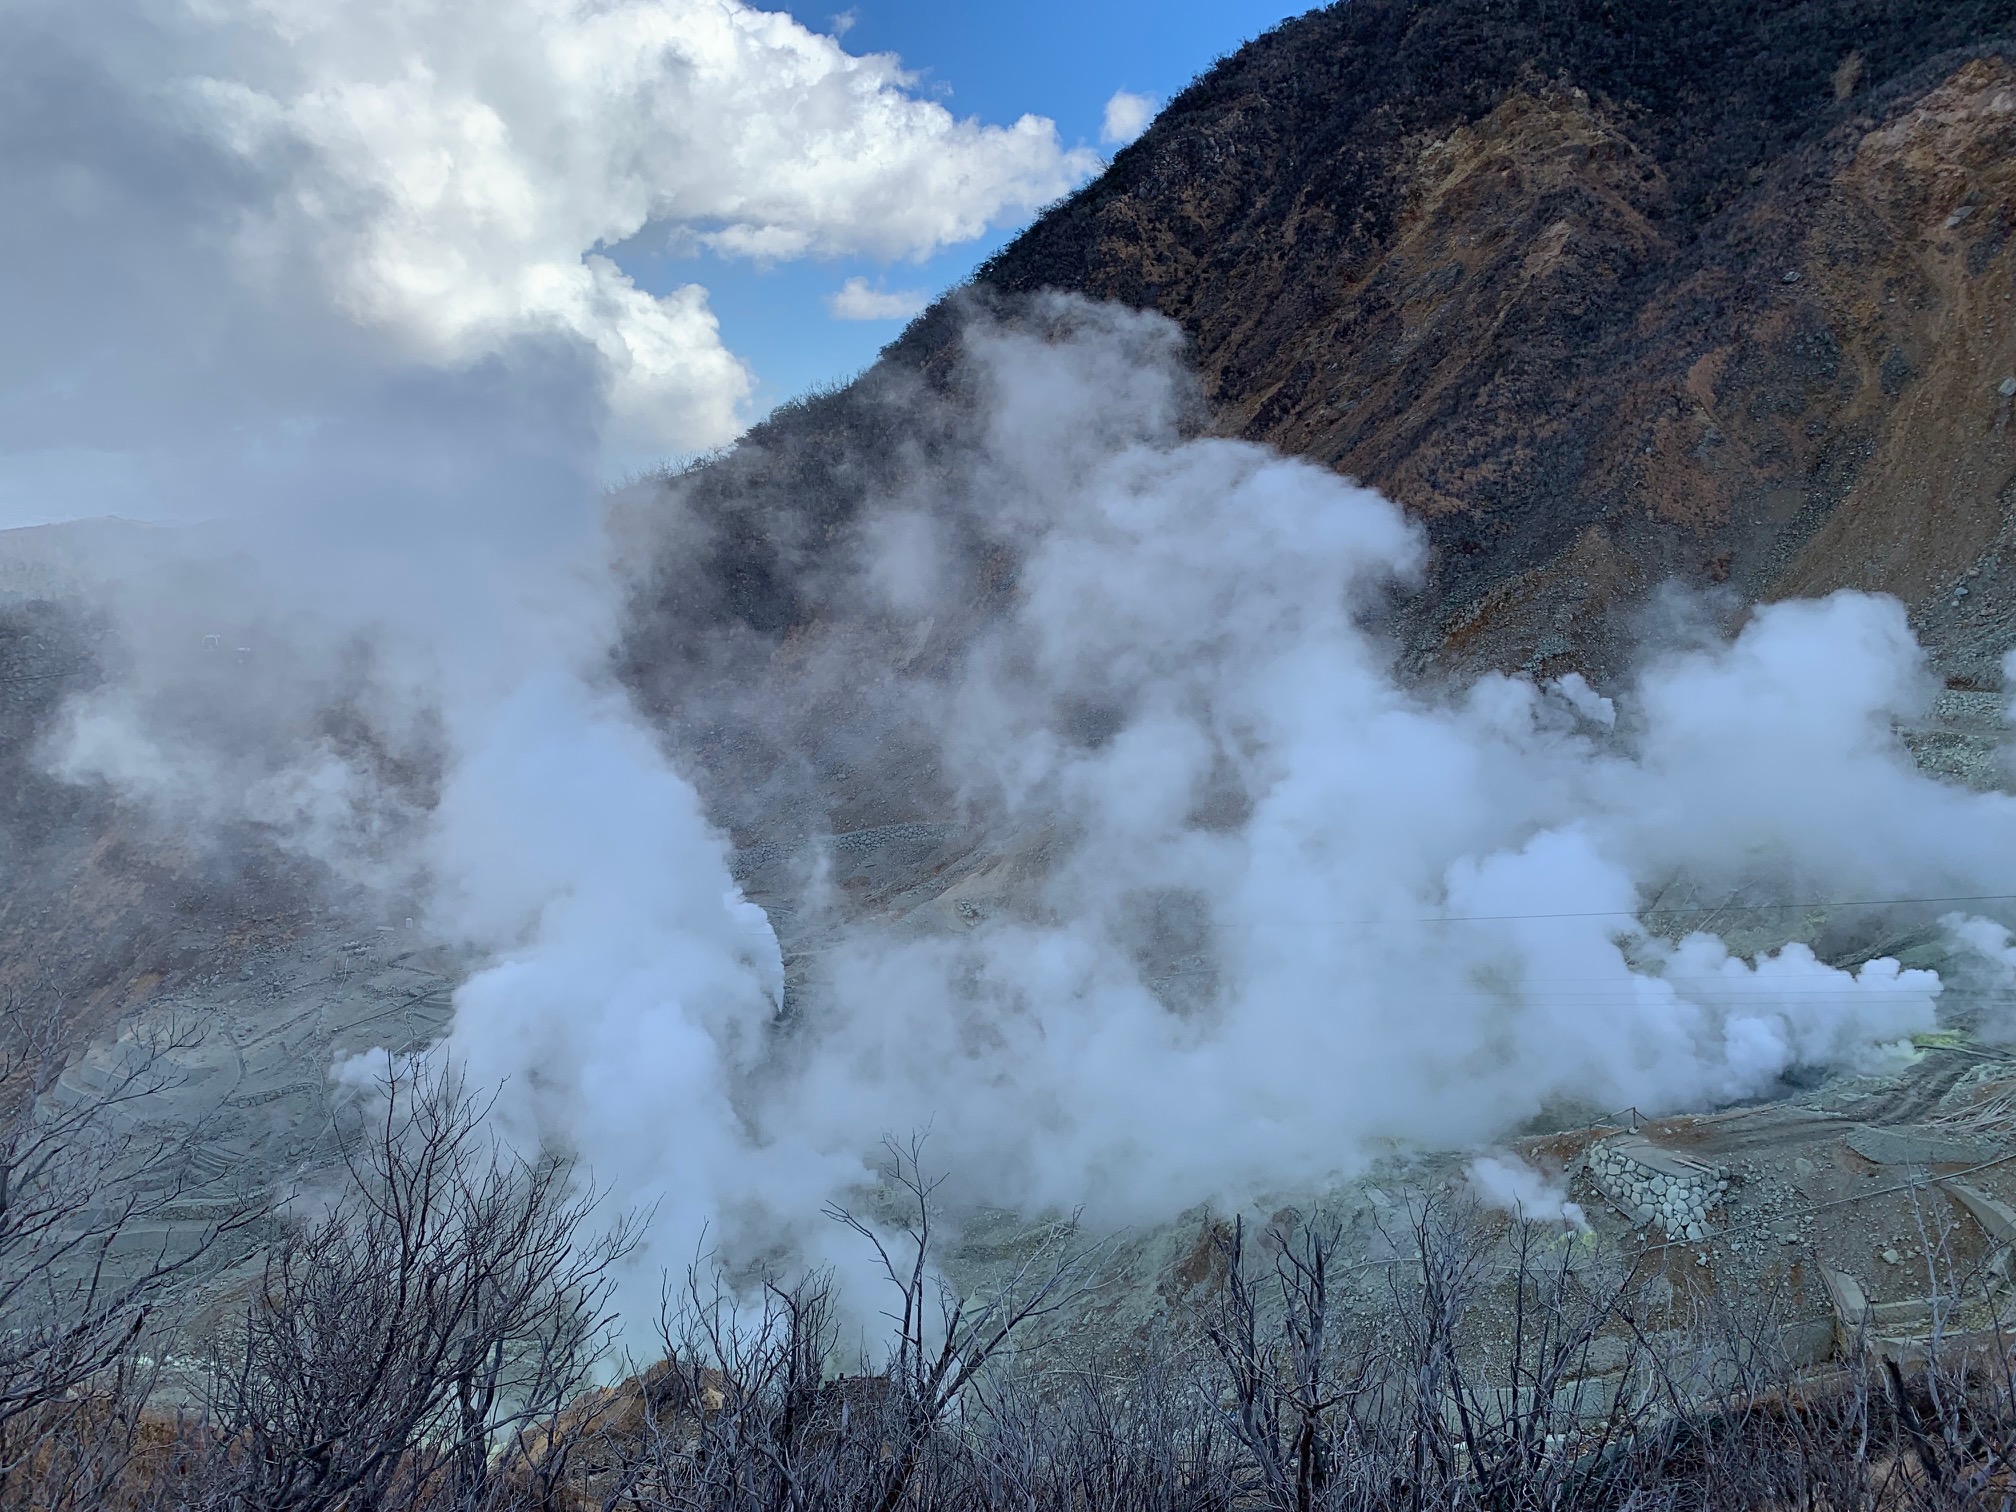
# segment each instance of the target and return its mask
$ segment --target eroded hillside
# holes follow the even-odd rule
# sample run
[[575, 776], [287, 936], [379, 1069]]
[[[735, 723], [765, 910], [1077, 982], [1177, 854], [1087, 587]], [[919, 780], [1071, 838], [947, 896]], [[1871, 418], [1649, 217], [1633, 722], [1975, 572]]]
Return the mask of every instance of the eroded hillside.
[[715, 526], [704, 574], [694, 571], [690, 517], [672, 577], [643, 596], [632, 668], [651, 700], [668, 707], [667, 649], [702, 607], [766, 641], [824, 613], [805, 577], [901, 455], [930, 451], [958, 430], [909, 427], [918, 388], [958, 401], [957, 330], [967, 311], [1055, 287], [1165, 312], [1188, 333], [1213, 429], [1272, 444], [1374, 484], [1427, 524], [1432, 565], [1401, 619], [1406, 643], [1421, 668], [1619, 671], [1632, 615], [1660, 582], [1727, 587], [1738, 603], [1854, 585], [1900, 594], [1954, 687], [1992, 687], [2011, 602], [2000, 571], [2013, 466], [2007, 431], [2016, 378], [2016, 67], [2005, 53], [2016, 8], [2006, 3], [1702, 5], [1356, 0], [1289, 22], [1207, 73], [1093, 184], [1048, 214], [981, 271], [975, 288], [927, 312], [855, 386], [779, 413], [731, 455], [674, 488]]

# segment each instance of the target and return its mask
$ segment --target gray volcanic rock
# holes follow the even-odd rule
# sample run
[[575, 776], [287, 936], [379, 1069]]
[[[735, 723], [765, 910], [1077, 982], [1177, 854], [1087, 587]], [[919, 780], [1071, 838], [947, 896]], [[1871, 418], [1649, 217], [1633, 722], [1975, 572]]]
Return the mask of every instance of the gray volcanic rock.
[[1905, 1126], [1892, 1128], [1864, 1127], [1853, 1130], [1844, 1136], [1847, 1147], [1864, 1158], [1880, 1165], [1974, 1164], [1994, 1159], [2005, 1147], [1998, 1141], [1955, 1138], [1937, 1131]]

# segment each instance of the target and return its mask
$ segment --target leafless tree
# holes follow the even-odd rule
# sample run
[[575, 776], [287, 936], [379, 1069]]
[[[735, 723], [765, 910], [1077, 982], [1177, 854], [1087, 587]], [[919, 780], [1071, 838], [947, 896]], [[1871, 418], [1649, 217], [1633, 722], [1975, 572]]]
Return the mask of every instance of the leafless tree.
[[1255, 1506], [1251, 1478], [1235, 1437], [1225, 1431], [1218, 1402], [1201, 1397], [1198, 1384], [1212, 1374], [1195, 1339], [1176, 1327], [1152, 1326], [1146, 1334], [1073, 1341], [1035, 1360], [1012, 1361], [1004, 1370], [983, 1372], [974, 1382], [975, 1407], [967, 1416], [966, 1437], [972, 1453], [962, 1462], [964, 1499], [977, 1508], [1070, 1509], [1074, 1512], [1216, 1512], [1236, 1505]]
[[[1476, 1210], [1440, 1201], [1424, 1203], [1414, 1229], [1429, 1327], [1413, 1335], [1422, 1359], [1436, 1358], [1442, 1401], [1422, 1403], [1417, 1419], [1439, 1446], [1432, 1457], [1439, 1481], [1456, 1465], [1463, 1496], [1473, 1505], [1493, 1509], [1605, 1505], [1608, 1491], [1591, 1477], [1612, 1446], [1630, 1440], [1656, 1416], [1640, 1378], [1642, 1333], [1631, 1328], [1626, 1312], [1641, 1290], [1632, 1269], [1590, 1236], [1564, 1232], [1559, 1226], [1514, 1220], [1498, 1235], [1483, 1233]], [[1493, 1314], [1487, 1350], [1474, 1314], [1480, 1303]], [[1471, 1315], [1448, 1305], [1466, 1290], [1473, 1292]], [[1611, 1346], [1599, 1363], [1599, 1343]]]
[[890, 1441], [873, 1506], [876, 1512], [891, 1512], [901, 1503], [920, 1462], [971, 1383], [1013, 1345], [1025, 1344], [1041, 1323], [1082, 1294], [1082, 1280], [1097, 1248], [1079, 1245], [1077, 1219], [1052, 1225], [990, 1297], [974, 1298], [961, 1295], [937, 1270], [932, 1241], [936, 1191], [944, 1178], [929, 1175], [923, 1164], [921, 1135], [906, 1143], [884, 1142], [889, 1159], [883, 1175], [907, 1211], [897, 1240], [887, 1241], [877, 1227], [843, 1206], [829, 1206], [828, 1213], [874, 1247], [882, 1272], [896, 1294], [896, 1306], [886, 1314], [896, 1331], [882, 1374], [887, 1382], [883, 1424]]
[[789, 1287], [765, 1279], [747, 1296], [716, 1268], [695, 1262], [678, 1288], [668, 1288], [658, 1324], [664, 1359], [627, 1385], [633, 1407], [599, 1437], [618, 1440], [616, 1455], [604, 1455], [603, 1494], [623, 1488], [642, 1505], [791, 1509], [849, 1505], [859, 1470], [856, 1446], [874, 1442], [871, 1424], [880, 1400], [862, 1412], [861, 1392], [846, 1379], [828, 1380], [838, 1338], [829, 1275], [815, 1271]]
[[985, 1298], [961, 1295], [939, 1274], [935, 1252], [938, 1182], [923, 1169], [921, 1141], [890, 1145], [885, 1190], [895, 1194], [904, 1216], [885, 1228], [836, 1205], [828, 1214], [871, 1245], [893, 1294], [886, 1345], [847, 1371], [838, 1351], [840, 1334], [829, 1274], [818, 1271], [788, 1286], [773, 1279], [737, 1286], [717, 1268], [696, 1264], [668, 1296], [660, 1324], [665, 1360], [624, 1384], [576, 1455], [586, 1487], [597, 1505], [744, 1512], [848, 1508], [885, 1512], [907, 1505], [953, 1505], [984, 1485], [985, 1413], [966, 1411], [984, 1373], [1023, 1351], [1042, 1324], [1076, 1295], [1095, 1250], [1077, 1243], [1074, 1224], [1055, 1224], [1030, 1249], [1005, 1282]]
[[177, 1040], [134, 1040], [90, 1077], [54, 1082], [63, 1057], [31, 1022], [6, 1043], [7, 1182], [0, 1213], [7, 1324], [0, 1402], [0, 1512], [294, 1512], [939, 1512], [1422, 1512], [1983, 1512], [2015, 1506], [2016, 1358], [2008, 1255], [1963, 1260], [1943, 1197], [1919, 1193], [1929, 1324], [1911, 1340], [1855, 1338], [1824, 1368], [1794, 1362], [1774, 1299], [1675, 1286], [1658, 1250], [1618, 1255], [1587, 1235], [1486, 1213], [1449, 1194], [1415, 1196], [1381, 1253], [1351, 1255], [1338, 1226], [1288, 1212], [1251, 1243], [1243, 1221], [1224, 1226], [1203, 1305], [1140, 1329], [1071, 1340], [1063, 1322], [1099, 1315], [1088, 1281], [1097, 1258], [1067, 1222], [1036, 1233], [1007, 1279], [983, 1295], [962, 1294], [941, 1272], [940, 1182], [925, 1171], [920, 1140], [892, 1145], [874, 1219], [839, 1206], [828, 1213], [870, 1247], [888, 1289], [887, 1338], [848, 1360], [830, 1275], [786, 1281], [697, 1263], [663, 1297], [658, 1360], [613, 1388], [593, 1383], [611, 1342], [611, 1270], [631, 1243], [628, 1225], [595, 1231], [596, 1198], [562, 1161], [514, 1156], [452, 1074], [392, 1074], [338, 1133], [344, 1162], [324, 1191], [303, 1193], [209, 1350], [200, 1399], [168, 1416], [143, 1413], [155, 1359], [197, 1349], [173, 1300], [236, 1246], [133, 1256], [120, 1242], [189, 1187], [181, 1152], [121, 1115], [158, 1089]]
[[1248, 1265], [1243, 1217], [1219, 1234], [1216, 1241], [1225, 1281], [1220, 1308], [1205, 1330], [1222, 1372], [1222, 1389], [1216, 1393], [1228, 1430], [1248, 1455], [1259, 1495], [1282, 1512], [1308, 1512], [1326, 1504], [1340, 1449], [1338, 1440], [1357, 1426], [1352, 1409], [1371, 1381], [1362, 1352], [1347, 1365], [1336, 1334], [1339, 1323], [1331, 1291], [1338, 1235], [1334, 1227], [1304, 1225], [1292, 1230], [1278, 1224], [1267, 1235], [1276, 1258], [1269, 1277], [1274, 1295], [1263, 1300]]
[[1338, 1229], [1318, 1222], [1277, 1222], [1265, 1237], [1272, 1268], [1251, 1270], [1244, 1223], [1233, 1222], [1219, 1240], [1224, 1283], [1206, 1330], [1217, 1370], [1199, 1386], [1242, 1453], [1242, 1495], [1286, 1512], [1333, 1508], [1594, 1508], [1614, 1503], [1616, 1447], [1632, 1443], [1658, 1416], [1638, 1369], [1641, 1343], [1625, 1313], [1639, 1289], [1631, 1269], [1593, 1244], [1550, 1225], [1488, 1219], [1467, 1203], [1436, 1196], [1416, 1201], [1406, 1230], [1388, 1237], [1397, 1255], [1374, 1267], [1386, 1276], [1385, 1289], [1341, 1304]]
[[203, 1425], [210, 1450], [199, 1498], [206, 1505], [312, 1512], [410, 1506], [477, 1509], [496, 1499], [500, 1447], [522, 1457], [532, 1427], [547, 1424], [583, 1389], [608, 1340], [611, 1270], [633, 1242], [627, 1222], [591, 1233], [597, 1197], [564, 1161], [521, 1158], [501, 1145], [484, 1121], [485, 1110], [453, 1072], [394, 1074], [387, 1068], [374, 1115], [346, 1141], [344, 1179], [323, 1210], [294, 1217], [270, 1253], [238, 1323], [214, 1348]]
[[[172, 1022], [127, 1030], [89, 1065], [79, 1056], [75, 1020], [59, 997], [9, 997], [0, 1006], [0, 1505], [89, 1505], [124, 1463], [145, 1393], [150, 1323], [192, 1278], [240, 1253], [256, 1208], [239, 1194], [199, 1188], [188, 1158], [205, 1133], [200, 1123], [166, 1132], [144, 1116], [177, 1078], [176, 1059], [200, 1041], [192, 1025]], [[162, 1220], [197, 1195], [205, 1198], [209, 1221], [168, 1226]]]

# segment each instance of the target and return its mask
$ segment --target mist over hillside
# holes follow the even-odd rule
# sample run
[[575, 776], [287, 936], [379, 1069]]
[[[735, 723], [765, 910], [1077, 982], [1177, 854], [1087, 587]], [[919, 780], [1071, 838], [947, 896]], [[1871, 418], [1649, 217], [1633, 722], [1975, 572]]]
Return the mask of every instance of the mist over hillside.
[[[1391, 1269], [1542, 1243], [1578, 1296], [1626, 1255], [1583, 1346], [1646, 1312], [1630, 1366], [1561, 1365], [1611, 1393], [1689, 1349], [1707, 1290], [1773, 1295], [1781, 1377], [1834, 1360], [1926, 1361], [1951, 1277], [1908, 1274], [1894, 1247], [1936, 1187], [1983, 1308], [2008, 1303], [2016, 1067], [2016, 831], [2006, 685], [2015, 672], [2016, 2], [1352, 0], [1291, 21], [1211, 67], [1100, 173], [1043, 124], [956, 122], [887, 61], [738, 5], [703, 39], [765, 89], [722, 87], [657, 0], [525, 14], [493, 51], [442, 49], [447, 12], [384, 2], [439, 67], [385, 82], [371, 29], [353, 17], [146, 18], [169, 63], [86, 50], [53, 11], [30, 40], [122, 109], [70, 122], [108, 184], [121, 131], [189, 153], [212, 192], [136, 198], [242, 355], [152, 342], [189, 313], [128, 273], [107, 283], [153, 321], [69, 376], [108, 416], [102, 448], [226, 506], [200, 527], [85, 521], [0, 534], [0, 971], [16, 1002], [56, 1005], [16, 1058], [19, 1138], [101, 1120], [154, 1194], [96, 1235], [122, 1300], [92, 1327], [123, 1370], [158, 1299], [286, 1336], [289, 1316], [375, 1317], [313, 1288], [323, 1274], [379, 1297], [389, 1193], [435, 1169], [552, 1268], [489, 1357], [542, 1359], [546, 1445], [618, 1345], [694, 1373], [676, 1410], [705, 1426], [772, 1340], [786, 1416], [824, 1386], [892, 1279], [904, 1298], [894, 1353], [858, 1363], [876, 1392], [925, 1391], [867, 1441], [882, 1512], [967, 1400], [956, 1306], [933, 1336], [925, 1294], [1010, 1298], [1065, 1236], [1095, 1245], [1099, 1280], [1034, 1313], [1147, 1357], [1221, 1338], [1249, 1262], [1243, 1218], [1267, 1218], [1290, 1335], [1322, 1265], [1366, 1320]], [[744, 379], [695, 290], [651, 297], [594, 248], [659, 222], [756, 257], [874, 246], [912, 255], [1070, 190], [850, 384], [786, 406], [724, 448], [605, 493], [593, 481], [612, 446], [720, 440]], [[703, 149], [748, 155], [776, 118], [793, 171], [738, 187]], [[1484, 1360], [1508, 1337], [1502, 1296], [1469, 1281], [1483, 1324], [1432, 1356]], [[501, 1399], [462, 1411], [456, 1476], [481, 1473]], [[697, 140], [686, 120], [753, 99], [753, 125]], [[855, 199], [833, 201], [809, 169], [846, 148]], [[403, 110], [437, 154], [381, 152]], [[49, 214], [103, 205], [51, 170]], [[925, 158], [954, 204], [902, 197]], [[1713, 1350], [1699, 1400], [1736, 1391]]]
[[[1998, 686], [2009, 257], [1998, 231], [2015, 96], [1994, 6], [1587, 8], [1365, 3], [1312, 12], [1213, 67], [1114, 162], [920, 320], [853, 386], [782, 410], [721, 456], [611, 499], [612, 576], [589, 509], [549, 507], [571, 422], [514, 444], [553, 463], [494, 483], [484, 529], [460, 483], [353, 521], [316, 503], [226, 532], [128, 543], [78, 579], [79, 685], [40, 693], [17, 757], [42, 792], [81, 794], [16, 884], [16, 937], [54, 926], [49, 969], [107, 1006], [143, 1000], [170, 935], [185, 973], [228, 940], [283, 946], [358, 910], [427, 932], [466, 963], [447, 1043], [494, 1082], [519, 1139], [576, 1149], [685, 1245], [737, 1204], [760, 1233], [850, 1181], [884, 1127], [937, 1125], [989, 1200], [1147, 1216], [1348, 1174], [1389, 1142], [1463, 1148], [1563, 1108], [1704, 1106], [1766, 1092], [1803, 1067], [1866, 1065], [1935, 1021], [1936, 971], [1890, 959], [1958, 901], [2007, 893]], [[1283, 1041], [1360, 1069], [1236, 1139]], [[1583, 938], [1444, 924], [1520, 911], [1589, 920]], [[1781, 902], [1840, 899], [1849, 914], [1774, 915]], [[21, 538], [22, 580], [64, 554]]]

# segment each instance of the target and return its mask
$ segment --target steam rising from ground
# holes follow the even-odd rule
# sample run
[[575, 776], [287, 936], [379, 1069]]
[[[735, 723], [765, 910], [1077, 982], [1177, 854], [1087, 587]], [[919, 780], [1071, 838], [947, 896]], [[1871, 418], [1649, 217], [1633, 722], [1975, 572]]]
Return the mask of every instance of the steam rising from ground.
[[[1938, 978], [1879, 959], [1842, 971], [1795, 944], [1743, 961], [1709, 933], [1665, 939], [1633, 917], [1679, 871], [1714, 889], [1766, 872], [1797, 896], [1876, 897], [1982, 890], [2004, 881], [2016, 806], [1920, 776], [1895, 733], [1923, 707], [1925, 672], [1898, 605], [1857, 594], [1762, 609], [1733, 642], [1654, 660], [1615, 712], [1579, 682], [1547, 688], [1496, 676], [1444, 697], [1401, 687], [1361, 619], [1389, 583], [1419, 569], [1420, 537], [1388, 502], [1322, 471], [1236, 442], [1182, 438], [1188, 396], [1173, 329], [1153, 318], [1076, 307], [1060, 340], [982, 329], [971, 340], [985, 383], [985, 436], [954, 477], [894, 492], [861, 534], [860, 583], [900, 635], [957, 615], [992, 544], [1022, 560], [1011, 610], [977, 637], [951, 675], [916, 674], [893, 695], [937, 724], [944, 766], [970, 817], [1001, 835], [1046, 836], [1047, 860], [988, 900], [968, 932], [854, 921], [827, 955], [791, 1032], [769, 1031], [776, 967], [745, 929], [689, 803], [619, 804], [611, 774], [543, 790], [591, 801], [621, 832], [535, 841], [505, 871], [565, 858], [566, 906], [546, 912], [534, 950], [465, 988], [455, 1040], [488, 1074], [511, 1073], [521, 1117], [580, 1148], [636, 1196], [671, 1194], [681, 1244], [707, 1210], [768, 1225], [804, 1213], [823, 1182], [845, 1180], [881, 1131], [925, 1127], [971, 1197], [1031, 1208], [1086, 1204], [1107, 1220], [1152, 1219], [1202, 1199], [1295, 1189], [1350, 1171], [1392, 1140], [1453, 1147], [1486, 1140], [1553, 1103], [1676, 1108], [1760, 1093], [1795, 1065], [1876, 1065], [1932, 1021]], [[689, 866], [628, 866], [641, 834], [650, 855]]]
[[1585, 1231], [1590, 1227], [1582, 1207], [1568, 1199], [1565, 1185], [1558, 1175], [1548, 1175], [1514, 1156], [1498, 1154], [1481, 1156], [1471, 1162], [1466, 1171], [1467, 1186], [1484, 1206], [1511, 1214], [1527, 1222], [1557, 1222]]
[[[138, 799], [173, 835], [279, 840], [390, 917], [414, 914], [470, 956], [450, 1039], [518, 1138], [577, 1150], [616, 1199], [655, 1210], [649, 1266], [684, 1263], [704, 1227], [742, 1254], [797, 1238], [888, 1132], [925, 1128], [969, 1199], [1125, 1221], [1318, 1185], [1397, 1145], [1475, 1148], [1546, 1109], [1691, 1106], [1758, 1093], [1798, 1066], [1877, 1064], [1931, 1020], [1941, 981], [1880, 957], [1842, 969], [1764, 929], [1689, 933], [1668, 903], [2016, 893], [2016, 801], [1927, 779], [1897, 737], [1926, 708], [1926, 670], [1898, 605], [1857, 594], [1760, 608], [1732, 640], [1650, 648], [1629, 687], [1488, 677], [1458, 690], [1404, 685], [1369, 622], [1424, 563], [1422, 537], [1390, 503], [1323, 470], [1199, 435], [1178, 331], [1156, 318], [1060, 300], [970, 331], [957, 416], [926, 395], [883, 416], [920, 454], [881, 484], [849, 538], [789, 567], [819, 623], [770, 657], [722, 653], [711, 622], [678, 625], [693, 667], [737, 676], [676, 691], [684, 720], [760, 736], [808, 770], [839, 749], [867, 788], [915, 785], [981, 841], [946, 907], [872, 914], [822, 884], [813, 846], [791, 938], [811, 941], [787, 1003], [778, 937], [733, 880], [720, 797], [755, 790], [738, 823], [787, 787], [709, 754], [686, 725], [652, 726], [607, 670], [622, 629], [594, 483], [618, 458], [728, 439], [750, 384], [696, 287], [648, 293], [608, 258], [638, 237], [762, 261], [806, 255], [921, 256], [1030, 211], [1095, 169], [1036, 117], [997, 127], [954, 117], [887, 58], [731, 0], [500, 0], [481, 27], [441, 0], [26, 3], [1, 14], [0, 150], [16, 212], [0, 226], [0, 502], [36, 520], [116, 509], [225, 523], [156, 536], [113, 576], [108, 680], [69, 701], [45, 755], [55, 771]], [[2002, 924], [1971, 918], [1957, 990], [2016, 985], [2016, 950]], [[1113, 143], [1141, 129], [1153, 104], [1122, 92], [1107, 110]], [[835, 313], [886, 313], [905, 296], [852, 283]], [[708, 519], [662, 518], [663, 542], [706, 542]]]
[[[1475, 1147], [1551, 1106], [1679, 1108], [1756, 1094], [1799, 1065], [1878, 1065], [1932, 1023], [1939, 978], [1883, 958], [1841, 970], [1797, 943], [1742, 959], [1712, 933], [1674, 933], [1637, 917], [1678, 876], [1710, 894], [1765, 877], [1787, 898], [1915, 897], [2012, 891], [2016, 799], [1961, 790], [1918, 773], [1896, 733], [1925, 708], [1927, 673], [1898, 604], [1858, 593], [1760, 608], [1733, 640], [1655, 656], [1613, 703], [1575, 678], [1546, 686], [1496, 675], [1447, 693], [1404, 687], [1366, 616], [1422, 566], [1421, 536], [1389, 502], [1328, 472], [1238, 442], [1185, 436], [1193, 405], [1175, 328], [1150, 316], [1060, 301], [1034, 333], [978, 325], [969, 337], [984, 423], [970, 452], [875, 502], [839, 575], [887, 643], [914, 643], [965, 619], [1005, 552], [1021, 565], [1004, 610], [927, 671], [878, 666], [864, 716], [894, 707], [938, 732], [941, 769], [968, 822], [1019, 854], [955, 921], [847, 918], [785, 1022], [776, 937], [733, 884], [723, 843], [657, 738], [594, 670], [600, 588], [526, 612], [523, 595], [495, 597], [458, 646], [504, 637], [510, 656], [436, 659], [438, 790], [399, 822], [424, 838], [384, 864], [427, 879], [435, 924], [488, 959], [460, 990], [452, 1042], [520, 1134], [578, 1150], [620, 1201], [657, 1205], [650, 1262], [681, 1264], [707, 1225], [732, 1247], [774, 1243], [854, 1179], [879, 1135], [927, 1127], [966, 1197], [1034, 1210], [1085, 1204], [1102, 1221], [1154, 1220], [1201, 1200], [1307, 1189], [1400, 1144]], [[109, 695], [74, 711], [69, 767], [115, 776], [138, 707]], [[836, 659], [810, 655], [769, 696], [802, 707]], [[383, 782], [327, 747], [351, 793]]]
[[966, 476], [918, 506], [929, 523], [904, 532], [906, 593], [890, 613], [941, 613], [974, 590], [951, 549], [919, 571], [917, 541], [969, 531], [1024, 552], [1016, 600], [936, 695], [946, 763], [968, 805], [998, 827], [1050, 837], [1042, 873], [961, 937], [856, 927], [832, 954], [793, 1074], [756, 1107], [763, 1135], [839, 1152], [873, 1128], [933, 1124], [941, 1155], [1003, 1202], [1144, 1218], [1205, 1198], [1296, 1188], [1348, 1171], [1386, 1141], [1467, 1145], [1562, 1102], [1669, 1109], [1758, 1093], [1795, 1065], [1875, 1063], [1931, 1020], [1938, 979], [1881, 959], [1840, 971], [1797, 944], [1741, 961], [1709, 934], [1662, 939], [1632, 917], [1678, 871], [1726, 888], [1766, 865], [1781, 884], [1817, 898], [1973, 890], [2002, 872], [2016, 807], [1919, 776], [1893, 730], [1922, 707], [1925, 672], [1898, 605], [1859, 595], [1762, 609], [1734, 642], [1653, 662], [1611, 728], [1588, 692], [1492, 676], [1444, 698], [1403, 688], [1360, 620], [1387, 584], [1419, 568], [1420, 538], [1388, 501], [1319, 470], [1237, 442], [1181, 439], [1184, 392], [1173, 329], [1148, 317], [1084, 311], [1059, 345], [1001, 331], [975, 337], [988, 379], [988, 433]]

